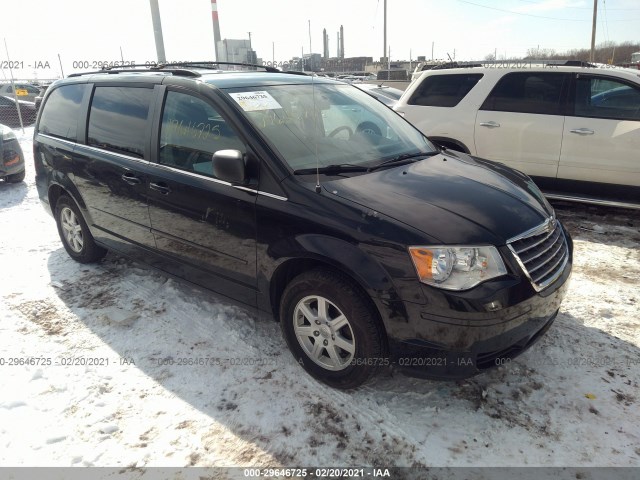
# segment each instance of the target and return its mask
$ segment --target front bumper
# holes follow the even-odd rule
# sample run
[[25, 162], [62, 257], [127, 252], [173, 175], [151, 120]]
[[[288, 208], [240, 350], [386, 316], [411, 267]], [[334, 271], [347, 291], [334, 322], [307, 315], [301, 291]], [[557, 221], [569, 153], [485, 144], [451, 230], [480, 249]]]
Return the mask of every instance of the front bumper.
[[[562, 273], [554, 283], [541, 292], [534, 292], [528, 280], [514, 276], [494, 282], [487, 282], [483, 287], [457, 294], [436, 292], [424, 293], [429, 300], [426, 304], [414, 304], [403, 302], [407, 321], [390, 322], [393, 326], [388, 332], [391, 362], [406, 374], [423, 378], [458, 379], [470, 377], [493, 367], [503, 365], [528, 349], [551, 327], [568, 289], [571, 272], [572, 261], [571, 255]], [[492, 308], [496, 311], [486, 311]]]

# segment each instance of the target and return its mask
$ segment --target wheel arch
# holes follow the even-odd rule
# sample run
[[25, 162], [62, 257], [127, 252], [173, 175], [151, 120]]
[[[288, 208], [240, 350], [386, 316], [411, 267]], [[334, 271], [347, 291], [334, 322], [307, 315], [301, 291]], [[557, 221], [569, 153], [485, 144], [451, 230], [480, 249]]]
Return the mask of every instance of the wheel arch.
[[272, 310], [275, 321], [280, 322], [280, 305], [283, 293], [290, 282], [299, 275], [308, 271], [319, 268], [324, 268], [346, 278], [361, 295], [364, 300], [369, 306], [371, 310], [376, 316], [376, 320], [380, 325], [383, 337], [385, 351], [389, 352], [389, 341], [386, 326], [379, 307], [371, 295], [371, 291], [370, 286], [365, 286], [355, 274], [343, 265], [339, 264], [327, 257], [310, 256], [289, 259], [279, 265], [272, 275], [270, 283], [270, 297]]
[[[286, 245], [292, 250], [289, 255], [280, 257], [280, 261], [276, 263], [268, 276], [268, 288], [270, 308], [276, 321], [279, 317], [280, 300], [287, 285], [293, 278], [301, 273], [314, 268], [325, 267], [347, 277], [351, 282], [363, 295], [374, 309], [383, 326], [386, 335], [385, 314], [382, 304], [376, 300], [381, 298], [392, 299], [400, 299], [389, 274], [375, 259], [361, 247], [356, 246], [345, 240], [325, 235], [312, 234], [314, 235], [303, 235], [282, 242], [282, 246]], [[277, 251], [278, 247], [272, 249]]]
[[56, 204], [60, 196], [64, 195], [68, 196], [74, 200], [81, 210], [83, 210], [83, 214], [86, 214], [87, 208], [85, 203], [82, 198], [82, 197], [75, 187], [70, 181], [66, 182], [55, 181], [50, 183], [47, 194], [51, 211], [55, 213]]

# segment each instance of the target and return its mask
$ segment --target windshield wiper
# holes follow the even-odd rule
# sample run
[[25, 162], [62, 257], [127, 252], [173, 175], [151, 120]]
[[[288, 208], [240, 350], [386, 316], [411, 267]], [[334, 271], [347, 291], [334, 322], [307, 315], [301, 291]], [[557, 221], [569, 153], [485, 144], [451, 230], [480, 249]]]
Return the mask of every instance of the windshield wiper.
[[369, 167], [368, 171], [373, 171], [383, 167], [406, 163], [410, 163], [414, 161], [419, 157], [424, 157], [422, 158], [433, 156], [439, 154], [438, 150], [433, 152], [424, 152], [407, 154], [402, 154], [382, 162], [372, 167]]
[[315, 174], [316, 172], [322, 174], [330, 174], [348, 172], [366, 172], [370, 169], [368, 167], [360, 165], [346, 164], [335, 164], [316, 168], [316, 167], [294, 170], [293, 174]]
[[350, 172], [369, 172], [388, 166], [416, 161], [419, 157], [423, 158], [433, 156], [439, 154], [438, 150], [433, 152], [425, 152], [406, 154], [402, 154], [382, 162], [377, 165], [367, 167], [363, 165], [345, 164], [334, 164], [317, 168], [315, 167], [294, 170], [293, 174], [315, 174], [316, 172], [322, 174], [332, 174]]

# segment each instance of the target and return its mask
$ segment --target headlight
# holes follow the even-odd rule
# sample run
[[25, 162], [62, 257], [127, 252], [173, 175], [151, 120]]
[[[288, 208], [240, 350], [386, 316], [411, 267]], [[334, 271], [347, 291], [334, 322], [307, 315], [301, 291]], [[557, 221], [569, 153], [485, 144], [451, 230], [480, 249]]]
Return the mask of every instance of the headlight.
[[505, 266], [497, 249], [493, 246], [411, 246], [409, 252], [420, 281], [426, 284], [440, 288], [451, 290], [465, 290], [473, 287], [489, 279], [501, 276], [507, 273]]

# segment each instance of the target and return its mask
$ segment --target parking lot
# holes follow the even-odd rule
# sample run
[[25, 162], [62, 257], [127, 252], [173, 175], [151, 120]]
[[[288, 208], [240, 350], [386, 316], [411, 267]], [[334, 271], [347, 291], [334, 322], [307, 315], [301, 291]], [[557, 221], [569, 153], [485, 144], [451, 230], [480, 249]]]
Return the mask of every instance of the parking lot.
[[556, 205], [557, 213], [576, 243], [570, 290], [553, 327], [533, 348], [513, 362], [464, 382], [438, 382], [406, 378], [392, 368], [356, 392], [339, 392], [313, 380], [294, 362], [275, 323], [258, 320], [206, 293], [156, 273], [133, 261], [110, 254], [99, 265], [81, 265], [71, 260], [62, 248], [53, 219], [42, 210], [35, 190], [30, 128], [19, 134], [27, 163], [27, 178], [23, 184], [0, 183], [0, 230], [4, 233], [0, 254], [4, 281], [0, 283], [3, 393], [0, 399], [0, 464], [40, 466], [253, 466], [336, 465], [422, 466], [540, 465], [635, 466], [640, 460], [638, 391], [640, 354], [639, 290], [640, 266], [640, 211], [618, 210], [567, 204]]

